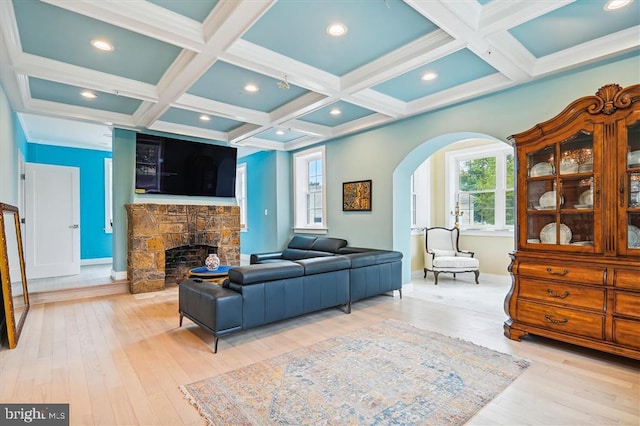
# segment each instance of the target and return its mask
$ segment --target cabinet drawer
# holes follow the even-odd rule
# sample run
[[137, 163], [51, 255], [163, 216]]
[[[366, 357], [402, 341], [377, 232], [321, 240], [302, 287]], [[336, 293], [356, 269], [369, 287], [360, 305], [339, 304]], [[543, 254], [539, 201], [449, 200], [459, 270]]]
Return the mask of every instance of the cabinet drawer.
[[638, 330], [640, 330], [640, 321], [636, 321], [624, 319], [616, 318], [614, 320], [614, 342], [618, 344], [629, 346], [636, 348], [640, 348], [640, 334]]
[[581, 284], [593, 284], [600, 285], [604, 284], [606, 267], [589, 266], [561, 265], [541, 263], [524, 262], [519, 264], [518, 274], [523, 276], [527, 276], [535, 278], [551, 279], [555, 281], [564, 282], [573, 282]]
[[604, 339], [604, 315], [583, 312], [576, 310], [524, 301], [519, 299], [518, 302], [518, 321], [560, 332], [598, 339]]
[[614, 272], [614, 285], [617, 287], [622, 287], [631, 289], [640, 290], [640, 269], [633, 270], [621, 269], [616, 269]]
[[[625, 292], [619, 291], [614, 292], [614, 315], [621, 315], [633, 317], [640, 319], [640, 294], [636, 293]], [[640, 334], [640, 328], [638, 328], [637, 334]]]
[[525, 278], [520, 278], [519, 292], [519, 296], [526, 298], [535, 299], [547, 303], [551, 303], [565, 305], [573, 307], [579, 307], [603, 311], [605, 307], [605, 292], [604, 288], [599, 288], [541, 281]]

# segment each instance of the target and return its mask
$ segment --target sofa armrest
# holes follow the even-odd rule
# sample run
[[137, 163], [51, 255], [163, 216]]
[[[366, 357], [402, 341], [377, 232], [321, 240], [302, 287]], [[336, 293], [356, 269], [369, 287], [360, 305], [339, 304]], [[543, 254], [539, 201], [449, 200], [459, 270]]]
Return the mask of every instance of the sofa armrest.
[[284, 254], [280, 251], [281, 252], [259, 253], [250, 255], [250, 264], [255, 264], [265, 260], [283, 259], [282, 255]]
[[458, 256], [465, 257], [474, 257], [474, 252], [463, 250], [459, 250], [456, 255]]

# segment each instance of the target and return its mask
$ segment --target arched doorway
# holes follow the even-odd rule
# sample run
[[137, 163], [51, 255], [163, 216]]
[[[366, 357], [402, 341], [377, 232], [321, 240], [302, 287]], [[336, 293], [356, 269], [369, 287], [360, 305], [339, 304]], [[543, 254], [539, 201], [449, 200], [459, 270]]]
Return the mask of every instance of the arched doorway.
[[409, 188], [411, 176], [418, 167], [429, 157], [439, 150], [451, 144], [471, 139], [481, 139], [499, 142], [503, 141], [487, 134], [471, 132], [460, 132], [441, 135], [425, 141], [407, 154], [394, 170], [393, 175], [392, 191], [393, 203], [392, 211], [393, 223], [393, 249], [402, 252], [404, 257], [403, 266], [403, 283], [409, 283], [411, 279], [411, 245], [410, 234], [411, 222], [409, 213], [411, 204]]

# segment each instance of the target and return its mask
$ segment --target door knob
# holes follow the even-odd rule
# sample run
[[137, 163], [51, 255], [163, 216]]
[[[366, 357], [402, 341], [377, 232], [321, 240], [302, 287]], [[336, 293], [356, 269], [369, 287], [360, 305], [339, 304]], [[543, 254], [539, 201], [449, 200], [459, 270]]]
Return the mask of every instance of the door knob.
[[69, 226], [69, 228], [74, 229], [78, 229], [79, 227], [79, 225], [78, 224], [74, 224], [74, 225]]

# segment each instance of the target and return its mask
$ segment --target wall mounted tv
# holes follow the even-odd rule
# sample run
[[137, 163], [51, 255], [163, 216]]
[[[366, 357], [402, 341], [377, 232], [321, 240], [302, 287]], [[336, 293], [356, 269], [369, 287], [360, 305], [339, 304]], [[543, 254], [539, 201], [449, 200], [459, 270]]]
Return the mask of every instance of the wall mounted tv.
[[160, 136], [137, 133], [136, 138], [136, 171], [135, 192], [145, 194], [162, 194], [196, 196], [229, 197], [235, 197], [235, 188], [237, 149], [232, 147], [202, 143]]

